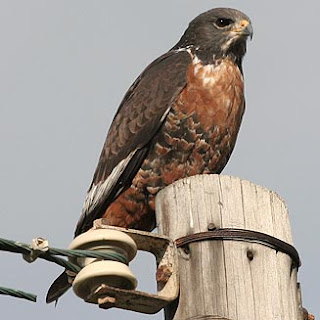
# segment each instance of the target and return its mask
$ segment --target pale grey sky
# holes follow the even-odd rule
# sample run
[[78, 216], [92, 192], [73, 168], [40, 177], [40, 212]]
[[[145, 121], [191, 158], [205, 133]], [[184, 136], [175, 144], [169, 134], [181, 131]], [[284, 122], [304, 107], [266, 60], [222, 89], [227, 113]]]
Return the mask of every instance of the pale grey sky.
[[[125, 91], [146, 65], [175, 44], [191, 19], [203, 11], [219, 6], [239, 8], [253, 20], [254, 40], [249, 43], [244, 65], [246, 84], [247, 107], [237, 146], [224, 173], [234, 175], [265, 186], [279, 193], [286, 201], [290, 211], [294, 241], [303, 262], [298, 275], [302, 285], [303, 303], [314, 315], [320, 316], [318, 292], [320, 285], [319, 233], [320, 221], [318, 205], [319, 193], [319, 79], [319, 1], [281, 0], [257, 1], [169, 0], [157, 1], [144, 0], [134, 1], [34, 0], [24, 1], [0, 0], [0, 145], [1, 149], [0, 166], [0, 237], [27, 242], [36, 236], [48, 237], [52, 246], [68, 247], [111, 120]], [[29, 265], [18, 255], [1, 252], [1, 285], [35, 293], [39, 296], [37, 304], [0, 295], [1, 319], [74, 319], [163, 319], [162, 313], [151, 316], [118, 310], [103, 311], [78, 299], [71, 291], [60, 300], [57, 308], [44, 302], [46, 291], [52, 281], [61, 270], [58, 266], [41, 261]], [[151, 261], [143, 255], [133, 266], [143, 289], [150, 290], [150, 282], [154, 272]]]

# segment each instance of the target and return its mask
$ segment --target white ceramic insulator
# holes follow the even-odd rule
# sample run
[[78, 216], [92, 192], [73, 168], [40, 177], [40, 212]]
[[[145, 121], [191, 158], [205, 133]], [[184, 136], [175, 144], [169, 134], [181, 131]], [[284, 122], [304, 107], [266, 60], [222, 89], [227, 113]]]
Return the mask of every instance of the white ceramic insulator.
[[[80, 235], [73, 240], [69, 246], [69, 249], [74, 250], [74, 249], [91, 250], [103, 251], [104, 249], [108, 249], [112, 247], [118, 248], [120, 251], [125, 253], [128, 261], [129, 262], [135, 257], [137, 250], [136, 244], [132, 238], [128, 235], [123, 232], [117, 230], [103, 229], [92, 229]], [[70, 258], [70, 261], [79, 265], [83, 267], [98, 259], [92, 258]]]
[[137, 280], [133, 273], [130, 270], [128, 266], [122, 263], [114, 261], [97, 261], [86, 266], [78, 273], [73, 282], [73, 289], [77, 296], [81, 298], [86, 300], [88, 296], [96, 290], [100, 285], [105, 284], [109, 286], [115, 287], [119, 288], [132, 290], [136, 288], [137, 284]]
[[[105, 260], [98, 258], [70, 258], [70, 261], [77, 264], [82, 268], [73, 281], [73, 289], [76, 294], [83, 299], [86, 300], [90, 294], [94, 293], [97, 288], [103, 284], [113, 287], [132, 290], [136, 288], [137, 284], [137, 279], [126, 264], [117, 261]], [[100, 251], [113, 250], [123, 255], [129, 263], [135, 256], [137, 251], [137, 245], [130, 236], [123, 232], [117, 230], [103, 229], [92, 229], [80, 235], [73, 240], [69, 247], [72, 250], [76, 249]]]

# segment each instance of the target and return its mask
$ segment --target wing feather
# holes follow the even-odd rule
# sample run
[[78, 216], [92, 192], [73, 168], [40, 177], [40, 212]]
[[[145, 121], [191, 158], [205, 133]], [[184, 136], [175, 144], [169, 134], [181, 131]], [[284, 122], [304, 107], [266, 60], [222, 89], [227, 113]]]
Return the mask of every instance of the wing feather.
[[129, 89], [125, 95], [114, 118], [109, 131], [90, 187], [83, 208], [75, 233], [77, 235], [89, 229], [93, 221], [101, 216], [113, 200], [123, 191], [128, 188], [146, 156], [148, 151], [148, 145], [164, 121], [172, 105], [185, 86], [188, 66], [191, 61], [188, 51], [178, 50], [168, 52], [153, 62], [146, 68]]

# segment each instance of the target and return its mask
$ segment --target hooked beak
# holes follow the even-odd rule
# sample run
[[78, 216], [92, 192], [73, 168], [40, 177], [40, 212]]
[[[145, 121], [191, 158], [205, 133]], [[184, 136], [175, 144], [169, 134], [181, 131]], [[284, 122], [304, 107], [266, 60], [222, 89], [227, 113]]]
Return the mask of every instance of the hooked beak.
[[253, 29], [250, 21], [243, 19], [245, 20], [240, 21], [240, 23], [235, 26], [235, 27], [232, 31], [238, 34], [246, 37], [250, 37], [250, 41], [252, 39], [253, 35]]

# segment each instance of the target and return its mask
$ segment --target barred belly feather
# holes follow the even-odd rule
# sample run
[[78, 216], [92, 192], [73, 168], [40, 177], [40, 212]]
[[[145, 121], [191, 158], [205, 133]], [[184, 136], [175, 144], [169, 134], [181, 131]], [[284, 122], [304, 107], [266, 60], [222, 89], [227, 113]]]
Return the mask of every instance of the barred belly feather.
[[177, 180], [186, 177], [206, 173], [220, 173], [226, 164], [234, 148], [244, 109], [243, 78], [238, 66], [228, 59], [223, 59], [211, 65], [202, 65], [199, 59], [195, 56], [187, 72], [187, 85], [181, 93], [169, 112], [164, 123], [151, 142], [149, 151], [141, 167], [132, 181], [132, 185], [115, 200], [107, 209], [103, 217], [108, 219], [110, 224], [142, 229], [151, 231], [155, 226], [154, 212], [155, 206], [155, 197], [158, 191]]

